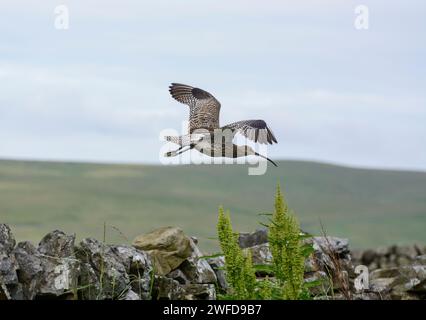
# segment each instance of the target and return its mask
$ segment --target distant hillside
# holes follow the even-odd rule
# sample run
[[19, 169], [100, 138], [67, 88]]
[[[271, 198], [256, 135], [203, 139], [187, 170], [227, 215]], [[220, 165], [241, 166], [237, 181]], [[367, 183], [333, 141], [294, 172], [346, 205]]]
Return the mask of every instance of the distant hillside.
[[304, 230], [319, 233], [321, 220], [328, 234], [349, 238], [352, 247], [373, 247], [398, 243], [426, 243], [426, 173], [355, 169], [311, 162], [281, 161], [278, 168], [270, 166], [265, 176], [247, 176], [247, 166], [237, 165], [183, 166], [106, 165], [98, 164], [9, 161], [4, 160], [0, 162], [0, 222], [10, 224], [18, 240], [27, 239], [38, 241], [46, 233], [55, 229], [61, 229], [69, 233], [75, 232], [81, 237], [92, 236], [102, 239], [104, 220], [108, 226], [106, 237], [109, 242], [123, 242], [125, 235], [131, 241], [134, 236], [160, 226], [170, 225], [182, 227], [187, 233], [199, 237], [202, 248], [213, 251], [216, 247], [216, 242], [208, 238], [214, 237], [218, 205], [230, 210], [236, 230], [245, 231], [256, 229], [263, 218], [257, 214], [272, 210], [275, 186], [279, 180], [285, 190], [290, 207], [297, 213]]

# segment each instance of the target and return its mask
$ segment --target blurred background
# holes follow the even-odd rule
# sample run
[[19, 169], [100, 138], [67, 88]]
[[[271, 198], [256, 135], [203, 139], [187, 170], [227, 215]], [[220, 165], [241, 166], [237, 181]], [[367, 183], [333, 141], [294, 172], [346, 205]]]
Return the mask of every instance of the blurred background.
[[[0, 2], [0, 159], [0, 222], [9, 223], [20, 240], [28, 239], [37, 242], [47, 232], [57, 228], [82, 236], [102, 237], [104, 221], [109, 226], [108, 240], [122, 242], [158, 226], [177, 225], [198, 238], [206, 250], [213, 250], [218, 205], [230, 209], [236, 229], [247, 232], [259, 226], [259, 213], [272, 210], [274, 190], [278, 181], [284, 186], [289, 204], [295, 211], [307, 231], [318, 232], [320, 220], [330, 234], [348, 237], [352, 246], [363, 247], [401, 243], [426, 242], [426, 127], [425, 2], [418, 0], [399, 2], [379, 1], [265, 1], [135, 1], [89, 0], [57, 1], [8, 0]], [[222, 103], [221, 124], [244, 119], [264, 118], [280, 142], [268, 149], [268, 156], [281, 162], [278, 169], [270, 167], [264, 176], [247, 176], [247, 166], [161, 166], [159, 156], [161, 147], [160, 132], [168, 127], [181, 133], [182, 121], [188, 117], [188, 108], [172, 99], [167, 90], [171, 81], [197, 86], [210, 92]], [[368, 29], [356, 29], [356, 9], [360, 4], [368, 8]], [[61, 4], [67, 9], [69, 28], [58, 29], [56, 23], [63, 11], [56, 11]], [[181, 163], [190, 163], [186, 154]]]

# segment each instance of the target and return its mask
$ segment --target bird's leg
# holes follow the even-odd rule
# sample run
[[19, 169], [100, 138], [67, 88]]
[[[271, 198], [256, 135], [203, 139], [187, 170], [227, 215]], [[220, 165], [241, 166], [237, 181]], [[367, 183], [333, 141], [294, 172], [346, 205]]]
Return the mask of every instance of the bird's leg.
[[[174, 151], [168, 152], [164, 155], [167, 157], [173, 157], [183, 153], [189, 150], [190, 150], [195, 147], [195, 144], [192, 144], [188, 146], [183, 146]], [[182, 149], [186, 147], [190, 147], [188, 148], [182, 151]]]
[[[186, 147], [190, 147], [188, 149], [177, 152], [177, 154], [181, 154], [194, 148], [196, 144], [197, 143], [192, 143], [188, 146]], [[181, 147], [180, 149], [182, 149]]]
[[193, 143], [191, 144], [187, 147], [190, 147], [185, 150], [180, 151], [179, 151], [180, 150], [180, 149], [184, 148], [183, 147], [179, 149], [176, 151], [178, 151], [177, 154], [178, 155], [190, 150], [194, 148], [196, 144]]
[[176, 156], [182, 152], [178, 152], [181, 150], [186, 146], [181, 146], [181, 147], [173, 151], [166, 152], [164, 155], [166, 157], [172, 157]]

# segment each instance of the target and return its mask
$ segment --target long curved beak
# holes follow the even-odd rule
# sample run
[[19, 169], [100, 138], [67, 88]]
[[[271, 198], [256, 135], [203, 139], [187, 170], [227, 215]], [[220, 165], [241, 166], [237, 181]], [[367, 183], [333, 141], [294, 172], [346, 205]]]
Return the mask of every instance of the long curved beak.
[[265, 159], [272, 163], [275, 167], [278, 167], [276, 163], [270, 159], [256, 152], [255, 151], [255, 155]]

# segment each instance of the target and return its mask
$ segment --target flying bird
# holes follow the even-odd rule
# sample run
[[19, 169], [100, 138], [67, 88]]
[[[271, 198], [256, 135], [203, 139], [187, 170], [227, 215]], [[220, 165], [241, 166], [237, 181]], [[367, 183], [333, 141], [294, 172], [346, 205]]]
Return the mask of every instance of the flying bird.
[[245, 120], [236, 122], [220, 127], [219, 122], [219, 117], [221, 106], [220, 102], [210, 93], [201, 89], [187, 85], [173, 82], [169, 88], [169, 92], [175, 100], [189, 106], [190, 111], [189, 120], [189, 134], [181, 136], [167, 136], [165, 140], [178, 144], [181, 148], [164, 154], [168, 157], [176, 156], [194, 148], [202, 153], [212, 157], [225, 157], [234, 158], [252, 155], [258, 156], [270, 161], [273, 165], [278, 166], [272, 160], [254, 151], [251, 147], [246, 145], [242, 146], [237, 145], [231, 142], [236, 132], [257, 143], [264, 144], [270, 144], [277, 143], [275, 136], [264, 120]]

